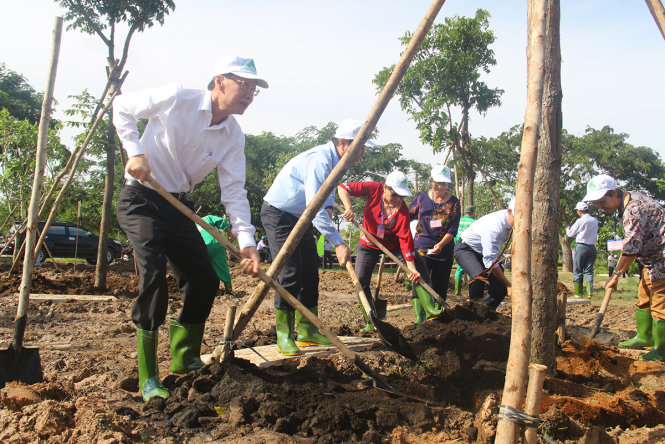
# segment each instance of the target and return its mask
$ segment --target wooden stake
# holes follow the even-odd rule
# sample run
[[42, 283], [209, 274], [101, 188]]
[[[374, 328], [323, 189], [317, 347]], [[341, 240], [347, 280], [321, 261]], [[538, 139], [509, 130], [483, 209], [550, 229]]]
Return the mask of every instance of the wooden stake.
[[[352, 161], [367, 141], [410, 64], [443, 4], [446, 0], [434, 0], [413, 35], [406, 49], [402, 54], [384, 88], [370, 112], [365, 122], [348, 150], [320, 188], [299, 219], [266, 273], [269, 277], [274, 278], [278, 276], [322, 205], [339, 183], [346, 172], [352, 165]], [[237, 339], [267, 294], [270, 288], [267, 284], [261, 283], [254, 292], [242, 309], [234, 327], [233, 337]]]
[[665, 39], [665, 8], [660, 0], [645, 0], [650, 11], [662, 35]]
[[383, 254], [381, 256], [378, 273], [377, 279], [377, 283], [374, 295], [374, 300], [378, 299], [379, 295], [382, 277], [383, 270], [385, 262], [385, 258], [386, 256], [387, 255]]
[[[518, 175], [515, 211], [512, 275], [512, 323], [510, 348], [503, 394], [502, 405], [519, 410], [523, 408], [526, 386], [531, 343], [531, 315], [532, 299], [531, 276], [531, 242], [532, 196], [537, 154], [537, 147], [542, 109], [541, 104], [544, 80], [545, 40], [545, 0], [528, 0], [528, 49], [527, 104]], [[519, 436], [517, 424], [501, 416], [497, 426], [496, 443], [516, 443]]]
[[231, 339], [237, 306], [234, 305], [227, 308], [225, 328], [224, 331], [224, 343], [222, 348], [216, 347], [211, 356], [214, 359], [221, 362], [230, 354], [232, 348], [230, 343]]
[[[547, 368], [545, 365], [531, 363], [529, 366], [529, 378], [525, 409], [525, 413], [533, 417], [539, 417], [542, 395], [543, 384]], [[525, 429], [523, 442], [526, 444], [536, 444], [538, 428], [536, 427], [526, 427]]]

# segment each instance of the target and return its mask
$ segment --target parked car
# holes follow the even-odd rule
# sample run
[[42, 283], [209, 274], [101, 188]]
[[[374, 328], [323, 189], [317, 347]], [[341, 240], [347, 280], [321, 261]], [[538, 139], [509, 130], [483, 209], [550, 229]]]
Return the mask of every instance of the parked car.
[[[99, 237], [88, 230], [73, 223], [69, 222], [53, 222], [49, 228], [48, 233], [45, 239], [45, 244], [53, 257], [60, 257], [71, 258], [76, 257], [84, 259], [91, 264], [96, 264], [98, 249]], [[123, 246], [118, 240], [112, 239], [108, 239], [108, 245], [106, 259], [109, 264], [121, 256], [123, 250]], [[12, 254], [15, 242], [13, 235], [16, 229], [20, 228], [20, 224], [15, 224], [10, 230], [6, 237], [8, 240], [12, 239], [5, 250], [5, 254]], [[39, 263], [48, 257], [48, 253], [43, 247], [38, 255]], [[45, 225], [45, 220], [38, 222], [38, 231], [41, 232]], [[26, 234], [22, 233], [18, 236], [19, 245], [22, 244]]]

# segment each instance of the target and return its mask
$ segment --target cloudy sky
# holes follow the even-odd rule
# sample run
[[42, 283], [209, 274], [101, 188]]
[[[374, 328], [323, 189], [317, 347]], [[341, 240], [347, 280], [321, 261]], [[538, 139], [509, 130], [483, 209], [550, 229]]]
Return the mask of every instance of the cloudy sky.
[[[127, 67], [129, 74], [123, 90], [130, 91], [177, 81], [185, 86], [203, 88], [212, 75], [215, 59], [234, 53], [254, 58], [260, 75], [270, 83], [270, 89], [262, 91], [240, 121], [245, 133], [256, 134], [265, 131], [288, 136], [309, 125], [320, 126], [349, 117], [365, 119], [377, 97], [371, 81], [375, 74], [398, 60], [402, 49], [398, 39], [407, 30], [414, 32], [431, 2], [420, 0], [339, 0], [333, 1], [275, 0], [189, 0], [176, 2], [176, 10], [166, 17], [164, 26], [156, 26], [133, 38]], [[599, 129], [608, 124], [617, 132], [629, 134], [630, 144], [648, 146], [665, 156], [663, 128], [665, 105], [665, 43], [643, 0], [562, 0], [561, 12], [563, 104], [564, 129], [581, 136], [587, 126]], [[471, 117], [470, 130], [473, 136], [493, 137], [523, 121], [526, 95], [526, 1], [499, 1], [447, 0], [436, 21], [452, 15], [473, 16], [479, 7], [491, 12], [490, 27], [497, 37], [493, 47], [498, 63], [484, 79], [490, 87], [503, 88], [502, 107]], [[0, 60], [7, 68], [23, 74], [38, 91], [45, 87], [54, 17], [63, 13], [53, 0], [0, 0]], [[106, 48], [98, 37], [69, 30], [63, 36], [55, 96], [59, 102], [58, 114], [69, 104], [67, 97], [87, 89], [97, 96], [104, 86]], [[405, 157], [431, 162], [443, 159], [421, 144], [414, 124], [393, 99], [380, 120], [378, 143], [402, 143]]]

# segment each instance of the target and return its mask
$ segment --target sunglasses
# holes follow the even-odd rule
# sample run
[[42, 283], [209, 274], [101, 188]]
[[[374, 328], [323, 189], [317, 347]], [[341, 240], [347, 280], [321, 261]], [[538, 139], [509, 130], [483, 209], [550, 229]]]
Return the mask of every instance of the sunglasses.
[[260, 93], [260, 89], [257, 88], [255, 84], [252, 84], [247, 80], [231, 75], [227, 74], [222, 77], [228, 78], [234, 81], [239, 85], [241, 89], [247, 90], [255, 96], [256, 96]]

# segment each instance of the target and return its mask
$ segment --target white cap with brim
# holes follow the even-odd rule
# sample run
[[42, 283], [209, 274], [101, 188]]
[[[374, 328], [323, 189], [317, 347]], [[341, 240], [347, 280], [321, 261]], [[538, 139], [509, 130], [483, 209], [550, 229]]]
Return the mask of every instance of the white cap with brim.
[[[360, 120], [354, 119], [344, 119], [339, 125], [334, 135], [335, 138], [340, 139], [353, 140], [356, 136], [362, 127], [364, 122]], [[368, 139], [365, 143], [365, 146], [373, 147], [377, 145], [372, 141], [373, 140]]]
[[576, 210], [581, 211], [588, 211], [588, 204], [585, 202], [578, 202], [575, 207]]
[[402, 172], [397, 170], [390, 173], [386, 178], [385, 185], [391, 188], [399, 195], [403, 197], [408, 197], [412, 196], [412, 194], [408, 187], [408, 177]]
[[[267, 82], [258, 76], [254, 60], [252, 58], [248, 58], [237, 56], [227, 56], [217, 61], [214, 66], [213, 76], [228, 74], [232, 74], [245, 79], [254, 80], [257, 86], [264, 88], [268, 88], [269, 86]], [[209, 83], [209, 89], [212, 87]]]
[[434, 182], [447, 183], [451, 183], [451, 173], [449, 168], [443, 164], [439, 164], [434, 166], [431, 171], [431, 177]]
[[513, 214], [515, 210], [515, 206], [516, 198], [514, 197], [512, 197], [510, 201], [509, 200], [508, 208]]
[[601, 174], [596, 176], [591, 179], [587, 185], [587, 192], [582, 201], [595, 201], [599, 200], [604, 197], [607, 191], [613, 190], [617, 188], [617, 184], [615, 179], [610, 176], [605, 174]]

